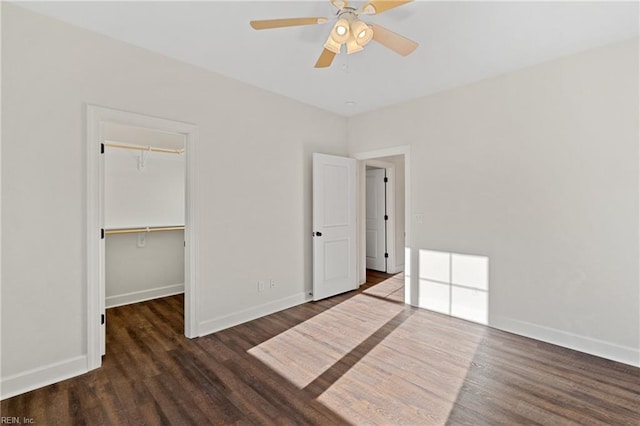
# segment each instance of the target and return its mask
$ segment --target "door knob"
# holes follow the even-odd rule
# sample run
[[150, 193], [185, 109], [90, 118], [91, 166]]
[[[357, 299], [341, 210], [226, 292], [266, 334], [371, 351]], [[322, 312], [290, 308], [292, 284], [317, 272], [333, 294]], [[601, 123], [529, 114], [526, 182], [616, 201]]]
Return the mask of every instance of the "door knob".
[[322, 233], [320, 232], [314, 232], [313, 235], [316, 236], [322, 236]]

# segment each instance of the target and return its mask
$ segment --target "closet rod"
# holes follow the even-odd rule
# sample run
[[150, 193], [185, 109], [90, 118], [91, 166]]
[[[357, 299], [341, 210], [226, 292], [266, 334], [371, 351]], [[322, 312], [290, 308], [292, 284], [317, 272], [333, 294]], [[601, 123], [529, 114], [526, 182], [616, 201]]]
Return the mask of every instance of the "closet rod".
[[135, 150], [156, 152], [171, 153], [180, 154], [184, 153], [185, 149], [175, 149], [161, 148], [157, 148], [146, 146], [134, 145], [118, 143], [110, 142], [105, 140], [105, 146], [109, 147], [118, 148], [130, 149]]
[[137, 233], [148, 232], [171, 231], [178, 230], [183, 230], [186, 228], [183, 226], [174, 226], [170, 227], [158, 227], [136, 228], [114, 229], [104, 231], [106, 235], [119, 234]]

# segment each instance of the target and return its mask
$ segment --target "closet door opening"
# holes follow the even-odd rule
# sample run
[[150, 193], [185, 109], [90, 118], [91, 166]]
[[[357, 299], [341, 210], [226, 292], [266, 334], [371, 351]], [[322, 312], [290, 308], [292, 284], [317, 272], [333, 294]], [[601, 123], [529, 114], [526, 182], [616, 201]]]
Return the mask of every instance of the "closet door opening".
[[87, 105], [87, 226], [86, 274], [87, 364], [89, 370], [100, 367], [106, 350], [107, 309], [128, 304], [126, 310], [136, 316], [136, 304], [153, 299], [164, 298], [162, 304], [172, 306], [172, 324], [176, 329], [183, 325], [185, 337], [198, 337], [197, 294], [197, 224], [195, 220], [196, 204], [196, 137], [197, 127], [187, 123], [91, 105]]
[[104, 218], [105, 240], [104, 258], [105, 272], [105, 305], [106, 309], [184, 293], [185, 273], [185, 236], [186, 144], [184, 134], [165, 132], [108, 122], [103, 124], [104, 150]]

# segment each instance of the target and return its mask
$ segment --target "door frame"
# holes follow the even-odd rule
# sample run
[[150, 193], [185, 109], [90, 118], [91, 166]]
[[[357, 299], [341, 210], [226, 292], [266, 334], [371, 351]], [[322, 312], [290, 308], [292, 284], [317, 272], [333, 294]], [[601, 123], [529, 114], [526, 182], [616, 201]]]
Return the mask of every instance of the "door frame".
[[[350, 156], [358, 160], [359, 180], [359, 194], [363, 193], [363, 185], [366, 180], [366, 164], [375, 165], [381, 163], [376, 163], [377, 159], [385, 157], [400, 155], [404, 155], [405, 191], [405, 261], [404, 265], [405, 285], [405, 303], [409, 303], [413, 304], [413, 296], [417, 293], [411, 290], [414, 285], [411, 281], [411, 276], [416, 274], [411, 274], [411, 267], [416, 262], [412, 262], [411, 237], [411, 185], [410, 178], [411, 176], [410, 145], [403, 145], [377, 150], [351, 153]], [[363, 204], [363, 195], [358, 195], [358, 213], [360, 221], [358, 228], [358, 275], [360, 284], [366, 282], [366, 252], [365, 248], [366, 238], [365, 231], [363, 228], [363, 224], [366, 220], [365, 210]], [[391, 222], [387, 225], [391, 228]], [[395, 222], [394, 224], [394, 235], [395, 233]], [[395, 177], [395, 167], [394, 170], [394, 179]]]
[[100, 290], [104, 285], [105, 261], [105, 249], [100, 230], [104, 227], [104, 159], [101, 153], [101, 143], [103, 143], [103, 123], [109, 122], [161, 131], [181, 134], [185, 136], [186, 159], [185, 188], [185, 278], [184, 286], [185, 299], [184, 333], [187, 338], [198, 337], [197, 286], [197, 245], [196, 196], [197, 191], [196, 170], [196, 149], [197, 125], [88, 104], [86, 108], [87, 137], [86, 156], [86, 312], [87, 327], [86, 332], [88, 370], [99, 368], [102, 362], [100, 338], [102, 332], [101, 315], [104, 310], [105, 300]]

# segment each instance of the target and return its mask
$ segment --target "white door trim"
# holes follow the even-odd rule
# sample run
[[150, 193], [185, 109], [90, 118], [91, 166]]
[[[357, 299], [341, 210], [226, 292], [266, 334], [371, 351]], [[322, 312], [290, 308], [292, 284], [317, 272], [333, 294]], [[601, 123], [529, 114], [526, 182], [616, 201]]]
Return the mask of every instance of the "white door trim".
[[[366, 167], [364, 164], [376, 165], [386, 167], [384, 162], [379, 162], [375, 159], [398, 155], [404, 155], [405, 185], [405, 248], [411, 248], [411, 234], [410, 230], [411, 226], [411, 185], [410, 178], [411, 176], [410, 145], [403, 145], [379, 150], [351, 153], [350, 156], [360, 161], [362, 169]], [[412, 301], [416, 292], [411, 291], [412, 287], [417, 284], [410, 283], [411, 276], [415, 276], [407, 267], [412, 268], [416, 263], [411, 261], [410, 257], [413, 255], [410, 250], [405, 256], [405, 266], [404, 270], [406, 278], [405, 293], [405, 303], [415, 304]], [[362, 283], [366, 281], [366, 274], [365, 255], [362, 244], [358, 244], [362, 252], [358, 254], [359, 264], [359, 282]], [[359, 239], [361, 242], [364, 237], [361, 225], [359, 228]], [[363, 222], [362, 207], [359, 207], [360, 222]], [[389, 224], [389, 228], [393, 228], [395, 233], [395, 225]], [[395, 202], [391, 205], [395, 206]], [[394, 241], [389, 238], [389, 241]]]
[[101, 363], [100, 332], [101, 334], [100, 316], [104, 308], [104, 295], [100, 294], [101, 282], [104, 278], [104, 247], [99, 230], [104, 227], [103, 209], [104, 199], [104, 178], [103, 161], [100, 154], [100, 145], [103, 140], [103, 122], [110, 122], [181, 134], [185, 135], [186, 147], [186, 184], [185, 247], [185, 335], [190, 338], [198, 336], [197, 293], [197, 253], [196, 186], [197, 126], [191, 124], [88, 104], [86, 108], [87, 138], [86, 176], [87, 180], [86, 195], [86, 252], [87, 354], [88, 371], [100, 367]]

